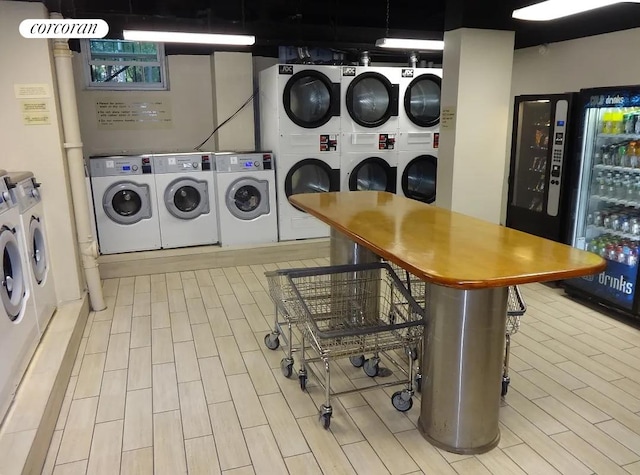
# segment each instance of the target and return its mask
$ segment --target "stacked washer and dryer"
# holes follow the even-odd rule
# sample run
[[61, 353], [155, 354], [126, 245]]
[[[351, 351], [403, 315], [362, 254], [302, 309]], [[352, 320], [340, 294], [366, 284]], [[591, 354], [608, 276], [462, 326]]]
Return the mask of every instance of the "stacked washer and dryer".
[[340, 190], [340, 132], [341, 70], [339, 66], [291, 64], [274, 65], [260, 73], [260, 106], [261, 142], [262, 148], [271, 150], [275, 155], [277, 162], [276, 172], [279, 239], [283, 241], [307, 238], [325, 237], [329, 235], [329, 227], [314, 217], [289, 204], [288, 197], [300, 193], [320, 193]]
[[402, 68], [400, 78], [400, 98], [401, 104], [398, 125], [399, 130], [397, 143], [398, 157], [397, 193], [413, 199], [427, 203], [434, 203], [436, 196], [437, 161], [438, 156], [441, 88], [442, 69], [428, 68]]
[[0, 420], [2, 420], [15, 394], [16, 390], [36, 348], [39, 339], [55, 310], [57, 301], [51, 272], [42, 205], [37, 183], [31, 173], [7, 173], [0, 169], [0, 253], [4, 256], [1, 270], [0, 301], [0, 349], [2, 353], [0, 360]]

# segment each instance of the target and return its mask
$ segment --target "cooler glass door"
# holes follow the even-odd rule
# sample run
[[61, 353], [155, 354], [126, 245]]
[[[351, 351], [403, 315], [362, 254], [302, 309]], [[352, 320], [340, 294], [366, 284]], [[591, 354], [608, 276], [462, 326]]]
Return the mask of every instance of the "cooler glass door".
[[[640, 245], [640, 96], [607, 94], [591, 96], [584, 99], [586, 105], [583, 124], [582, 163], [575, 225], [572, 245], [598, 254], [608, 260], [606, 270], [598, 275], [569, 280], [569, 286], [574, 287], [627, 310], [633, 310], [635, 288], [638, 270], [638, 253]], [[612, 105], [611, 97], [616, 98], [617, 105]]]

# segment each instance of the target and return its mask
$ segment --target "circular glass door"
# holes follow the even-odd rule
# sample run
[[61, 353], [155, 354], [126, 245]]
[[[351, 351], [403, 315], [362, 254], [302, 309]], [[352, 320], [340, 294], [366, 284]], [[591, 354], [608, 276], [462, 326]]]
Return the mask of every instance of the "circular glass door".
[[48, 258], [45, 238], [42, 229], [40, 218], [32, 216], [30, 221], [29, 234], [30, 237], [29, 242], [30, 249], [29, 250], [30, 265], [37, 283], [40, 284], [45, 278], [48, 265]]
[[227, 207], [231, 214], [237, 218], [244, 220], [252, 220], [264, 214], [268, 214], [270, 209], [268, 200], [269, 192], [269, 186], [267, 180], [259, 180], [252, 178], [240, 178], [232, 183], [227, 190], [226, 197]]
[[179, 178], [168, 185], [164, 192], [165, 205], [170, 214], [177, 218], [186, 220], [191, 219], [209, 212], [208, 195], [208, 184], [204, 181], [200, 181], [188, 178]]
[[9, 319], [13, 321], [17, 320], [23, 307], [23, 300], [25, 293], [25, 277], [21, 259], [17, 237], [12, 230], [5, 226], [0, 229], [0, 252], [2, 255], [2, 268], [0, 293], [0, 297], [5, 311]]
[[129, 225], [151, 217], [151, 208], [149, 194], [149, 187], [145, 184], [137, 184], [130, 182], [118, 182], [107, 189], [103, 197], [103, 208], [107, 216], [116, 223]]
[[391, 83], [385, 76], [375, 72], [367, 72], [359, 75], [349, 84], [346, 95], [346, 105], [350, 116], [356, 123], [364, 127], [377, 127], [385, 123], [394, 112], [394, 103], [397, 107], [397, 96]]
[[292, 195], [306, 193], [320, 193], [334, 191], [338, 191], [339, 186], [334, 172], [328, 164], [318, 159], [304, 159], [294, 165], [287, 174], [285, 181], [285, 193], [287, 198]]
[[317, 71], [309, 70], [296, 73], [288, 81], [283, 92], [283, 99], [285, 111], [292, 122], [301, 127], [308, 128], [317, 128], [327, 123], [334, 115], [334, 104], [339, 101], [339, 97], [334, 97], [333, 85], [327, 76]]
[[419, 76], [412, 80], [406, 90], [404, 98], [404, 103], [405, 111], [410, 120], [415, 124], [422, 127], [431, 127], [437, 125], [440, 120], [441, 78], [435, 75], [429, 74], [425, 74]]
[[380, 158], [376, 157], [370, 157], [359, 163], [352, 171], [349, 178], [349, 189], [352, 191], [382, 191], [395, 192], [395, 185], [396, 177], [394, 171], [387, 162]]
[[436, 197], [437, 161], [436, 157], [429, 155], [422, 155], [411, 160], [404, 170], [401, 181], [403, 191], [406, 197], [427, 203], [433, 203]]

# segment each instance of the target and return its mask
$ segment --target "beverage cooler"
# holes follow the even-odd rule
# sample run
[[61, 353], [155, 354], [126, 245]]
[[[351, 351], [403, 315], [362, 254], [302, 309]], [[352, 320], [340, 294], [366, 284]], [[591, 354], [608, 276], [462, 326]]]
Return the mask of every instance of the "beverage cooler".
[[572, 111], [577, 97], [572, 93], [562, 94], [515, 97], [514, 124], [510, 168], [508, 201], [506, 223], [508, 227], [560, 242], [564, 241], [568, 232], [570, 201], [569, 184], [571, 151], [569, 147], [573, 142], [570, 136], [573, 117]]
[[638, 315], [638, 298], [635, 293], [638, 270], [638, 257], [640, 246], [640, 86], [628, 87], [593, 89], [581, 91], [580, 100], [582, 116], [577, 145], [581, 148], [581, 162], [577, 174], [573, 229], [569, 242], [575, 247], [599, 254], [607, 260], [607, 269], [598, 275], [564, 281], [568, 293], [586, 296], [606, 305]]

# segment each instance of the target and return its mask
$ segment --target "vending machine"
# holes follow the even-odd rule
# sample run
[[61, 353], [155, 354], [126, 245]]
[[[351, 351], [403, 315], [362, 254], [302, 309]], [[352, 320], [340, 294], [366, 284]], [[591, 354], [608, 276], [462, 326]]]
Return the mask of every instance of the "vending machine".
[[519, 96], [515, 98], [514, 122], [510, 168], [508, 202], [506, 220], [506, 226], [560, 242], [567, 240], [571, 196], [569, 183], [572, 161], [572, 131], [574, 116], [574, 109], [577, 97], [575, 93]]
[[581, 158], [576, 177], [576, 196], [572, 222], [573, 226], [570, 242], [574, 247], [596, 253], [607, 259], [607, 269], [598, 275], [568, 280], [563, 283], [568, 293], [588, 298], [638, 316], [639, 306], [636, 287], [638, 273], [638, 256], [640, 248], [640, 86], [581, 90], [580, 96], [581, 123], [577, 142]]

